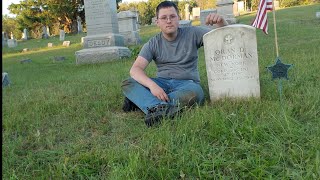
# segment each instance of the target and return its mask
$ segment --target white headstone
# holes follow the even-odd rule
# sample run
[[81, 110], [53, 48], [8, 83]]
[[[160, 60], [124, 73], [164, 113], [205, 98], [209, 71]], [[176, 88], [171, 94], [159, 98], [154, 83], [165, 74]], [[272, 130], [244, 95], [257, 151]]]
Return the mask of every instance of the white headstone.
[[48, 47], [53, 47], [53, 43], [48, 43]]
[[239, 12], [241, 12], [245, 11], [244, 5], [244, 1], [238, 1], [237, 4], [237, 8]]
[[60, 30], [60, 41], [64, 41], [65, 39], [65, 31], [64, 30]]
[[316, 18], [319, 19], [320, 19], [320, 11], [318, 12], [316, 12]]
[[194, 7], [196, 8], [192, 8], [192, 15], [194, 19], [197, 18], [201, 17], [200, 16], [200, 7]]
[[117, 9], [116, 0], [84, 0], [84, 4], [86, 12], [85, 17], [86, 19], [87, 35], [84, 39], [84, 44], [83, 42], [84, 49], [79, 51], [75, 52], [76, 58], [76, 64], [93, 63], [104, 62], [131, 56], [131, 52], [127, 47], [123, 47], [124, 45], [124, 38], [119, 32], [119, 28], [117, 14]]
[[215, 29], [204, 35], [204, 45], [205, 57], [208, 81], [210, 98], [213, 101], [221, 99], [225, 97], [239, 98], [256, 97], [260, 98], [260, 88], [259, 77], [258, 58], [257, 49], [256, 30], [254, 27], [246, 25], [236, 24], [238, 25], [231, 25]]

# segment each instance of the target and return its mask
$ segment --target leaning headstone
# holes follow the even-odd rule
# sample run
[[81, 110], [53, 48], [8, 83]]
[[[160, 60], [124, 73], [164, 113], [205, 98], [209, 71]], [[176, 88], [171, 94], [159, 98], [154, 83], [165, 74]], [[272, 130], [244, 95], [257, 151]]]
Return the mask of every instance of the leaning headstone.
[[9, 86], [10, 85], [10, 81], [8, 73], [4, 72], [2, 74], [2, 88], [6, 86]]
[[252, 26], [236, 24], [238, 25], [231, 25], [215, 29], [204, 35], [204, 48], [209, 90], [210, 98], [212, 102], [226, 97], [237, 98], [260, 97], [259, 71], [258, 66], [257, 41], [256, 36], [256, 29]]
[[200, 18], [201, 26], [203, 26], [207, 27], [211, 29], [214, 29], [218, 27], [215, 25], [215, 24], [211, 26], [212, 25], [207, 25], [205, 24], [206, 18], [210, 13], [217, 13], [217, 10], [215, 9], [208, 9], [200, 11]]
[[21, 60], [20, 63], [22, 64], [27, 63], [31, 63], [33, 61], [30, 59], [23, 59], [25, 60]]
[[27, 34], [27, 30], [26, 27], [23, 31], [22, 38], [22, 40], [27, 40], [28, 38]]
[[70, 45], [70, 41], [64, 41], [62, 45], [62, 46], [69, 47]]
[[64, 41], [65, 39], [65, 31], [64, 30], [60, 30], [60, 41]]
[[30, 50], [28, 48], [24, 48], [22, 52], [26, 52]]
[[179, 27], [181, 28], [185, 27], [189, 27], [192, 26], [192, 21], [190, 20], [180, 20], [179, 23]]
[[9, 48], [13, 48], [17, 46], [17, 41], [14, 39], [8, 39], [7, 43]]
[[83, 42], [84, 49], [79, 51], [75, 52], [76, 58], [76, 64], [83, 64], [104, 62], [119, 59], [126, 57], [130, 57], [132, 52], [126, 47], [124, 47], [124, 37], [119, 34], [119, 30], [117, 14], [116, 12], [117, 10], [116, 0], [85, 0], [84, 4], [86, 11], [86, 19], [87, 35], [84, 39], [84, 44]]
[[48, 43], [48, 47], [53, 47], [53, 43]]
[[141, 43], [141, 39], [137, 28], [137, 18], [136, 14], [130, 11], [122, 11], [117, 14], [119, 26], [119, 33], [124, 36], [124, 41], [125, 45], [136, 45]]

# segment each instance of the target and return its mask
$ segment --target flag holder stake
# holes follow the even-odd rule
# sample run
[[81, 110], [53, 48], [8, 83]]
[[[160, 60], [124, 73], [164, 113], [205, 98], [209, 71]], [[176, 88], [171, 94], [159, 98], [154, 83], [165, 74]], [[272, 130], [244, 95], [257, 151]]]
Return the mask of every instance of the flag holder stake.
[[272, 0], [272, 4], [273, 14], [274, 28], [275, 38], [276, 52], [278, 58], [279, 56], [279, 51], [278, 44], [277, 33], [276, 24], [275, 11], [274, 0]]

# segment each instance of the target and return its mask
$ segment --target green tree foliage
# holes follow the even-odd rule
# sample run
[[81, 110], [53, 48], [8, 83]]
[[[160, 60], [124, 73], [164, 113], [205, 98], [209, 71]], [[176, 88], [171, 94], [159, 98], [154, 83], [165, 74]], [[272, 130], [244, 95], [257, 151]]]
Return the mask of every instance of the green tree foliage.
[[2, 15], [2, 31], [7, 33], [8, 37], [10, 37], [11, 31], [16, 39], [20, 39], [22, 35], [21, 34], [21, 30], [18, 28], [16, 28], [20, 26], [19, 25], [17, 21], [16, 22], [16, 18], [9, 17], [8, 15], [4, 15], [3, 17]]
[[17, 21], [19, 25], [18, 27], [20, 30], [26, 28], [31, 31], [32, 37], [38, 38], [41, 34], [41, 26], [48, 26], [52, 29], [64, 29], [68, 33], [77, 31], [77, 15], [81, 18], [83, 22], [85, 21], [84, 6], [84, 0], [40, 0], [36, 1], [30, 0], [25, 1], [21, 1], [17, 4], [11, 4], [8, 9], [9, 9], [11, 13], [16, 15]]

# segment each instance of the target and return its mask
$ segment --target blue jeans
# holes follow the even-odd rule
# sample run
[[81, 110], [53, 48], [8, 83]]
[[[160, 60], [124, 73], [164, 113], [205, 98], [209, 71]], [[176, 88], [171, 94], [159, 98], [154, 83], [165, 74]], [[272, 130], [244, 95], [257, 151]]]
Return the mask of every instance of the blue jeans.
[[175, 79], [155, 78], [151, 78], [154, 82], [162, 88], [167, 94], [171, 102], [167, 102], [160, 100], [152, 94], [148, 88], [142, 85], [130, 77], [122, 82], [122, 89], [125, 96], [135, 104], [146, 114], [148, 113], [148, 109], [156, 105], [161, 104], [165, 104], [178, 105], [181, 107], [187, 106], [191, 106], [195, 104], [202, 104], [204, 99], [204, 93], [202, 87], [197, 83], [191, 80], [179, 80]]

